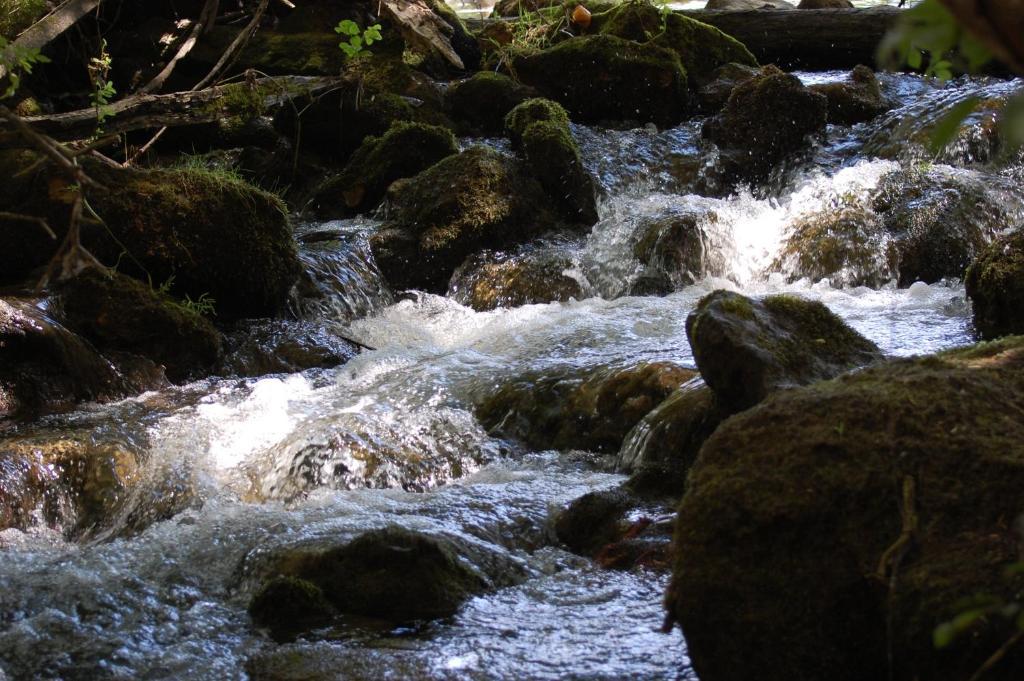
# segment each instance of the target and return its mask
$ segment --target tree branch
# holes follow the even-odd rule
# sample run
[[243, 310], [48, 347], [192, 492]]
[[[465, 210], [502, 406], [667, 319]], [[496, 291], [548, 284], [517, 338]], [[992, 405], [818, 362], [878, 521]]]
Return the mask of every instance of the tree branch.
[[[12, 44], [14, 48], [27, 50], [40, 49], [62, 34], [76, 23], [83, 17], [101, 4], [102, 0], [66, 0], [65, 2], [30, 27], [17, 38]], [[7, 68], [0, 63], [0, 79], [7, 75]]]

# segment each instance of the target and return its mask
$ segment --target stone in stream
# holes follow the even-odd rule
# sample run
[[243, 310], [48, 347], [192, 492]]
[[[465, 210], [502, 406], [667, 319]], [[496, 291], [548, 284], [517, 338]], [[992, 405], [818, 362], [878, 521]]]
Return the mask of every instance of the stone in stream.
[[[851, 681], [886, 678], [958, 681], [970, 677], [1018, 631], [1013, 618], [1000, 613], [1001, 604], [1019, 603], [1024, 577], [1006, 570], [1020, 560], [1020, 491], [1024, 482], [1024, 337], [1017, 337], [920, 358], [893, 360], [836, 379], [773, 394], [761, 404], [724, 422], [705, 444], [691, 472], [677, 520], [673, 578], [666, 597], [670, 620], [681, 624], [695, 671], [704, 681], [820, 679]], [[1016, 679], [1024, 676], [1024, 650], [1013, 646], [992, 669], [992, 679]], [[994, 609], [982, 618], [966, 615], [953, 625], [944, 625], [971, 608], [980, 593]], [[946, 649], [936, 650], [934, 640], [959, 631]]]
[[567, 112], [557, 102], [535, 98], [523, 102], [510, 111], [504, 121], [504, 126], [514, 148], [521, 151], [531, 172], [554, 201], [562, 217], [571, 223], [590, 225], [598, 221], [594, 182], [583, 165], [579, 148], [569, 129]]
[[868, 66], [858, 65], [852, 71], [847, 79], [842, 81], [811, 85], [808, 89], [825, 95], [828, 100], [828, 122], [833, 124], [850, 125], [872, 119], [892, 108], [883, 97], [875, 74]]
[[759, 70], [753, 66], [735, 63], [728, 63], [715, 69], [709, 76], [707, 82], [697, 91], [699, 107], [702, 112], [711, 113], [716, 113], [724, 107], [734, 88], [741, 83], [758, 75]]
[[478, 311], [487, 311], [499, 308], [511, 308], [525, 305], [585, 298], [586, 294], [581, 282], [565, 273], [574, 266], [570, 259], [557, 254], [536, 253], [506, 254], [485, 251], [469, 257], [452, 276], [447, 295], [460, 303]]
[[[685, 209], [672, 211], [647, 220], [638, 227], [639, 239], [633, 248], [634, 255], [645, 268], [644, 276], [656, 276], [668, 281], [668, 292], [694, 283], [708, 276], [722, 276], [725, 272], [726, 264], [721, 256], [711, 247], [708, 227], [714, 225], [719, 219], [714, 211]], [[634, 289], [630, 292], [634, 295], [643, 295]]]
[[877, 346], [852, 329], [820, 302], [806, 300], [790, 295], [775, 295], [756, 301], [735, 292], [719, 290], [704, 297], [686, 320], [686, 330], [700, 374], [714, 392], [722, 407], [731, 413], [750, 408], [775, 391], [821, 381], [879, 360], [882, 356]]
[[384, 197], [389, 186], [396, 180], [415, 176], [448, 156], [458, 153], [458, 146], [451, 131], [443, 127], [400, 121], [394, 123], [382, 137], [368, 136], [354, 153], [341, 173], [324, 181], [314, 191], [307, 206], [321, 217], [331, 219], [353, 215], [375, 209]]
[[292, 373], [314, 368], [329, 368], [344, 364], [358, 353], [359, 348], [336, 332], [332, 325], [323, 322], [281, 319], [243, 320], [225, 331], [224, 356], [217, 370], [218, 375], [245, 377], [254, 377], [278, 373]]
[[972, 301], [974, 325], [985, 339], [1011, 334], [1024, 334], [1024, 230], [1018, 230], [994, 242], [973, 262], [967, 271], [965, 282], [967, 295]]
[[446, 93], [446, 103], [454, 120], [468, 132], [484, 135], [501, 135], [504, 130], [506, 115], [519, 104], [537, 95], [536, 90], [517, 82], [504, 74], [489, 72], [480, 72], [467, 79], [452, 83]]

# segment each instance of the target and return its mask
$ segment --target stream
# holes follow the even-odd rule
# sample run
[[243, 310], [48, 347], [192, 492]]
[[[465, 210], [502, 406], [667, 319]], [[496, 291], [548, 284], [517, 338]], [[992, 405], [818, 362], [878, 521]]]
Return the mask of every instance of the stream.
[[[883, 92], [899, 106], [868, 124], [829, 127], [827, 141], [773, 180], [771, 191], [701, 196], [698, 120], [670, 129], [610, 130], [573, 126], [587, 165], [601, 188], [600, 220], [589, 235], [532, 245], [516, 258], [555, 252], [573, 263], [566, 271], [591, 295], [579, 300], [476, 313], [447, 296], [388, 292], [367, 252], [365, 238], [380, 223], [372, 218], [299, 225], [300, 236], [330, 231], [331, 240], [307, 239], [303, 258], [319, 288], [319, 299], [296, 306], [297, 314], [336, 327], [371, 348], [339, 368], [251, 379], [212, 379], [42, 419], [3, 435], [9, 438], [74, 437], [144, 453], [144, 464], [116, 521], [102, 532], [76, 542], [41, 517], [30, 529], [0, 531], [0, 679], [688, 679], [691, 675], [681, 633], [660, 634], [666, 573], [606, 570], [559, 547], [552, 530], [552, 513], [584, 493], [618, 485], [624, 478], [590, 452], [535, 451], [490, 435], [474, 417], [474, 406], [504, 382], [529, 372], [545, 374], [656, 360], [694, 365], [684, 328], [687, 314], [703, 294], [724, 286], [754, 296], [783, 291], [821, 301], [892, 356], [927, 353], [973, 342], [969, 305], [958, 279], [909, 286], [845, 287], [794, 277], [777, 258], [790, 228], [798, 217], [870, 196], [887, 173], [917, 166], [994, 195], [1006, 221], [1024, 217], [1024, 193], [1016, 190], [1024, 165], [990, 154], [988, 118], [976, 117], [936, 160], [922, 147], [922, 134], [941, 113], [973, 93], [999, 100], [1018, 88], [1015, 82], [965, 78], [943, 85], [912, 76], [882, 75]], [[353, 619], [295, 641], [278, 643], [253, 627], [245, 609], [254, 591], [246, 568], [271, 550], [326, 539], [336, 542], [391, 523], [456, 540], [509, 573], [507, 584], [470, 600], [449, 620], [396, 628]], [[710, 215], [708, 249], [719, 264], [717, 274], [657, 297], [628, 295], [642, 271], [632, 252], [645, 217], [689, 211]], [[170, 494], [181, 501], [174, 511], [146, 518], [152, 499]], [[840, 79], [837, 73], [798, 74], [808, 83]]]

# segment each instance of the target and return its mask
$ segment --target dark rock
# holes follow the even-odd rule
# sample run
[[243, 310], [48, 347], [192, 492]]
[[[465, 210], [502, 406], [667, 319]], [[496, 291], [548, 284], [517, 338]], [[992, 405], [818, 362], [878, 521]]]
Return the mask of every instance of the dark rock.
[[773, 66], [765, 66], [756, 77], [740, 83], [733, 90], [722, 111], [704, 124], [702, 135], [719, 146], [730, 173], [740, 178], [752, 180], [764, 179], [776, 165], [807, 146], [809, 137], [824, 132], [829, 104], [826, 97], [805, 87], [795, 75], [785, 73]]
[[[1013, 338], [919, 359], [893, 361], [839, 378], [771, 396], [764, 403], [723, 423], [705, 444], [691, 473], [676, 523], [674, 575], [666, 599], [670, 618], [682, 625], [690, 660], [701, 679], [833, 679], [840, 681], [887, 678], [950, 681], [971, 677], [1017, 630], [1012, 619], [994, 613], [977, 620], [945, 650], [935, 650], [935, 628], [959, 614], [982, 593], [994, 604], [1019, 600], [1022, 576], [1007, 576], [1006, 567], [1019, 561], [1020, 540], [1011, 523], [1021, 512], [1018, 492], [1024, 477], [1024, 338]], [[993, 678], [1012, 679], [1024, 675], [1024, 652], [1014, 647], [998, 663]]]
[[732, 10], [775, 9], [794, 9], [794, 5], [784, 0], [708, 0], [705, 9], [712, 10]]
[[377, 262], [388, 281], [396, 289], [415, 288], [438, 292], [445, 290], [453, 272], [470, 254], [485, 248], [497, 248], [525, 242], [556, 223], [546, 209], [548, 203], [538, 182], [527, 175], [517, 162], [489, 148], [477, 147], [447, 158], [413, 178], [393, 184], [389, 192], [395, 217], [370, 239]]
[[868, 66], [858, 65], [852, 71], [848, 80], [844, 81], [812, 85], [808, 89], [825, 95], [828, 100], [828, 123], [850, 125], [869, 120], [887, 111], [890, 107], [883, 97], [875, 74]]
[[737, 85], [758, 75], [759, 71], [757, 68], [743, 64], [729, 63], [718, 68], [709, 75], [708, 82], [697, 92], [701, 110], [708, 113], [717, 113], [725, 106], [733, 90]]
[[290, 635], [317, 628], [330, 622], [336, 612], [319, 586], [307, 580], [291, 576], [277, 576], [265, 583], [251, 601], [248, 610], [255, 624], [269, 629], [277, 638], [286, 638]]
[[699, 371], [726, 410], [734, 412], [749, 408], [773, 392], [826, 379], [881, 359], [877, 346], [849, 327], [823, 304], [789, 295], [775, 295], [756, 301], [736, 293], [720, 290], [703, 297], [686, 321], [687, 333]]
[[532, 254], [510, 255], [483, 252], [472, 256], [453, 274], [447, 295], [460, 303], [478, 311], [517, 307], [525, 305], [585, 298], [585, 291], [578, 280], [563, 273], [573, 265], [570, 260], [558, 256], [546, 257]]
[[998, 240], [986, 249], [968, 269], [965, 281], [967, 294], [972, 301], [975, 326], [985, 339], [1011, 334], [1024, 334], [1024, 231], [1018, 231]]
[[668, 282], [670, 291], [692, 284], [710, 275], [721, 276], [725, 270], [725, 264], [709, 245], [709, 238], [706, 226], [717, 222], [717, 214], [705, 211], [674, 211], [651, 221], [641, 228], [641, 235], [633, 250], [635, 256], [645, 268], [647, 277], [657, 275]]
[[312, 368], [331, 368], [345, 363], [358, 353], [358, 347], [334, 332], [328, 324], [307, 321], [285, 320], [245, 320], [226, 333], [224, 358], [217, 373], [230, 376], [253, 377], [276, 373], [292, 373]]
[[710, 81], [716, 69], [726, 64], [735, 63], [753, 67], [758, 65], [757, 60], [742, 43], [714, 27], [678, 14], [669, 14], [665, 19], [665, 27], [663, 32], [649, 43], [676, 51], [687, 74], [692, 87], [698, 87]]
[[572, 224], [593, 225], [598, 219], [594, 182], [583, 165], [578, 146], [569, 128], [567, 114], [558, 103], [541, 99], [532, 99], [522, 103], [509, 113], [505, 124], [514, 147], [522, 151], [530, 170], [555, 203], [564, 219]]
[[669, 126], [679, 122], [687, 109], [686, 74], [676, 53], [668, 49], [652, 45], [640, 45], [632, 41], [608, 35], [597, 35], [569, 39], [543, 51], [517, 57], [513, 64], [515, 71], [523, 82], [536, 88], [546, 97], [561, 103], [575, 120], [588, 123], [612, 121], [653, 122], [659, 125]]
[[354, 214], [375, 208], [384, 197], [388, 186], [396, 180], [414, 176], [448, 156], [458, 153], [458, 146], [450, 130], [442, 127], [406, 122], [395, 122], [382, 137], [367, 136], [349, 161], [342, 173], [326, 181], [315, 190], [310, 206], [319, 216], [331, 218]]
[[616, 452], [628, 432], [647, 414], [683, 383], [695, 376], [695, 371], [665, 362], [639, 364], [625, 369], [601, 368], [560, 375], [528, 374], [499, 388], [478, 406], [477, 415], [485, 426], [505, 435], [521, 439], [535, 449], [581, 449], [604, 452]]
[[476, 134], [491, 135], [499, 135], [503, 132], [505, 117], [515, 106], [537, 95], [535, 90], [519, 83], [509, 77], [499, 73], [487, 72], [480, 72], [467, 79], [453, 83], [447, 93], [446, 98], [452, 117], [468, 131]]

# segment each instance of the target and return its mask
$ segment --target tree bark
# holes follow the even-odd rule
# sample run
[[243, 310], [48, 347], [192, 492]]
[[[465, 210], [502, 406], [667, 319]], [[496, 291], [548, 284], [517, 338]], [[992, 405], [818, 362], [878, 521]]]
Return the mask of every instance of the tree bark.
[[681, 14], [714, 26], [744, 43], [762, 64], [773, 63], [787, 69], [799, 68], [814, 69], [848, 68], [858, 64], [874, 65], [877, 48], [882, 38], [903, 11], [889, 6], [868, 9], [785, 10], [781, 9], [729, 11], [723, 10], [687, 10]]
[[379, 5], [383, 16], [387, 17], [390, 22], [397, 27], [408, 45], [417, 47], [426, 53], [435, 53], [459, 70], [466, 68], [451, 43], [452, 28], [422, 0], [379, 0]]
[[[98, 7], [103, 0], [66, 0], [60, 6], [31, 26], [12, 43], [14, 47], [24, 49], [40, 49], [70, 28], [87, 14]], [[0, 79], [7, 75], [6, 68], [0, 63]]]

